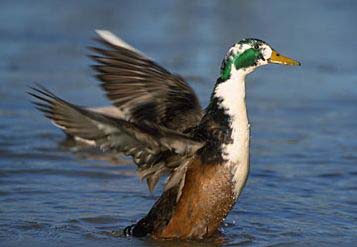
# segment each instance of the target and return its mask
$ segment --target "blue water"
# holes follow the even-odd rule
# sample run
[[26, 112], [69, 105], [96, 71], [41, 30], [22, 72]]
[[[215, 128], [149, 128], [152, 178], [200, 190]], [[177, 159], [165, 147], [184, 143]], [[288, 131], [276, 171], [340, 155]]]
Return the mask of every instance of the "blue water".
[[[0, 246], [203, 246], [210, 245], [237, 246], [357, 246], [357, 45], [357, 2], [325, 0], [307, 1], [265, 0], [237, 1], [50, 1], [19, 1], [1, 0], [0, 6]], [[150, 195], [144, 183], [140, 182], [130, 161], [63, 145], [64, 135], [33, 108], [25, 92], [33, 82], [40, 82], [64, 98], [81, 105], [95, 106], [109, 104], [90, 70], [86, 46], [95, 44], [92, 39], [96, 28], [110, 29], [172, 71], [181, 74], [188, 79], [200, 97], [202, 105], [206, 105], [222, 59], [228, 47], [244, 37], [255, 37], [267, 41], [277, 50], [302, 62], [302, 67], [266, 66], [249, 76], [247, 97], [252, 131], [251, 158], [251, 173], [246, 187], [239, 201], [222, 226], [223, 238], [204, 242], [170, 242], [114, 237], [110, 232], [132, 224], [146, 213], [159, 195], [160, 190]]]

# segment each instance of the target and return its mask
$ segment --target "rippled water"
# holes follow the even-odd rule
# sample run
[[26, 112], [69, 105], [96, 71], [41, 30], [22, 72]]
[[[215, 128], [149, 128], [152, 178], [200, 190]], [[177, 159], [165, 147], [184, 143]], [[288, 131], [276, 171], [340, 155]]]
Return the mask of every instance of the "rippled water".
[[[284, 246], [357, 245], [357, 76], [356, 72], [357, 56], [356, 1], [314, 1], [155, 1], [155, 3], [131, 1], [3, 1], [0, 6], [0, 246], [66, 246], [83, 244], [97, 246], [191, 246], [221, 245]], [[222, 238], [199, 243], [185, 242], [159, 242], [147, 239], [122, 238], [111, 235], [111, 231], [120, 229], [136, 221], [148, 211], [160, 192], [148, 193], [145, 183], [140, 182], [130, 161], [120, 158], [116, 159], [65, 145], [63, 134], [46, 120], [29, 103], [29, 97], [24, 93], [32, 82], [40, 82], [61, 96], [78, 104], [94, 106], [108, 104], [92, 76], [85, 46], [93, 45], [94, 28], [110, 29], [169, 69], [185, 76], [199, 94], [202, 105], [206, 104], [222, 58], [230, 45], [243, 37], [256, 37], [267, 41], [282, 53], [300, 60], [304, 66], [298, 68], [268, 66], [256, 72], [248, 78], [248, 104], [252, 127], [251, 174], [244, 192], [222, 227]]]

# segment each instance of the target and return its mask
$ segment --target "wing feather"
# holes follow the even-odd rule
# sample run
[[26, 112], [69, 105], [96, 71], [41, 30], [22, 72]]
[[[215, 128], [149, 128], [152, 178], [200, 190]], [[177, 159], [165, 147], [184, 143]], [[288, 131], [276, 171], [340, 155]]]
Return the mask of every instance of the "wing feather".
[[171, 73], [138, 51], [131, 47], [113, 34], [107, 31], [99, 31], [99, 40], [106, 48], [90, 48], [95, 55], [90, 56], [98, 63], [91, 67], [98, 72], [97, 77], [102, 83], [102, 86], [108, 97], [112, 101], [115, 106], [124, 111], [126, 119], [131, 122], [146, 121], [167, 127], [181, 132], [188, 128], [196, 126], [202, 117], [202, 110], [197, 97], [192, 89], [185, 81], [182, 77]]
[[94, 141], [95, 145], [104, 150], [114, 150], [123, 153], [132, 157], [139, 169], [141, 177], [147, 179], [150, 191], [154, 188], [160, 176], [173, 171], [182, 163], [178, 160], [189, 159], [204, 144], [193, 140], [188, 136], [170, 129], [148, 122], [143, 122], [139, 125], [122, 119], [113, 118], [103, 114], [74, 105], [58, 97], [42, 86], [32, 87], [32, 91], [28, 93], [33, 96], [35, 100], [33, 102], [38, 110], [42, 111], [46, 117], [52, 120], [56, 125], [61, 127], [68, 133], [72, 135], [88, 141]]

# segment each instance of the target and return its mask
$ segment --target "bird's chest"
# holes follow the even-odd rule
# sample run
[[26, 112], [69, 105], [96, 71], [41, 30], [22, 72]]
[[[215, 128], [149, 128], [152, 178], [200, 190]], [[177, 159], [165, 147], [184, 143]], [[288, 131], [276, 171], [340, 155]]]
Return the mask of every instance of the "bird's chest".
[[250, 161], [249, 149], [250, 145], [250, 126], [248, 120], [247, 114], [242, 113], [239, 118], [237, 117], [233, 118], [231, 126], [232, 131], [231, 136], [233, 141], [222, 145], [223, 154], [222, 155], [225, 161], [225, 165], [231, 172], [233, 176], [232, 181], [234, 185], [234, 195], [237, 200], [239, 196], [246, 183], [248, 175], [249, 175]]
[[235, 201], [232, 180], [232, 173], [224, 165], [202, 164], [197, 160], [190, 165], [186, 174], [185, 182], [180, 199], [177, 204], [175, 211], [168, 225], [157, 235], [162, 238], [201, 238], [210, 236], [215, 233], [220, 224], [233, 206]]

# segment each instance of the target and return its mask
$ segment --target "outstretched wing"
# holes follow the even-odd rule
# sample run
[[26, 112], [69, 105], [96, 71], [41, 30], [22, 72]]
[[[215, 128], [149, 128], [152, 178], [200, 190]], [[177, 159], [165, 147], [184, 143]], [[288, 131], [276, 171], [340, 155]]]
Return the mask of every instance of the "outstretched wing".
[[67, 133], [93, 142], [102, 149], [112, 149], [125, 154], [132, 156], [139, 169], [142, 178], [146, 178], [148, 181], [149, 189], [152, 190], [161, 175], [171, 172], [181, 165], [183, 160], [189, 159], [203, 144], [190, 139], [187, 135], [147, 122], [138, 125], [121, 119], [112, 118], [105, 115], [76, 106], [61, 99], [43, 87], [39, 86], [34, 88], [28, 93], [36, 99], [34, 103], [38, 109], [44, 113], [46, 117], [50, 119], [58, 126], [64, 129]]
[[148, 121], [174, 130], [181, 131], [194, 126], [198, 124], [202, 116], [202, 110], [197, 97], [191, 87], [179, 76], [171, 73], [125, 43], [113, 34], [107, 31], [97, 31], [100, 37], [99, 41], [105, 45], [106, 49], [95, 48], [91, 48], [95, 55], [91, 56], [98, 64], [92, 67], [98, 72], [97, 78], [102, 81], [102, 85], [108, 97], [119, 110], [123, 111], [128, 121], [135, 122]]

